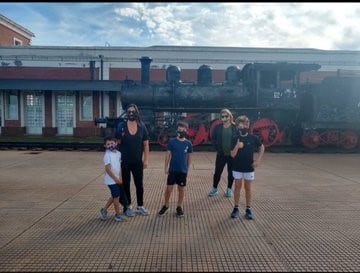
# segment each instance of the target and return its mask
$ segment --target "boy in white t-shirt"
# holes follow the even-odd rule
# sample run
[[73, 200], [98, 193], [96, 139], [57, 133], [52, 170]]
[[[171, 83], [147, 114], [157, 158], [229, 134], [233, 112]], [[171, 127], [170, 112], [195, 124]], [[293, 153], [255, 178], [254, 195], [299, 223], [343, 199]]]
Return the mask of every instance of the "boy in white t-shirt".
[[108, 186], [111, 194], [104, 208], [101, 208], [100, 213], [100, 218], [105, 221], [107, 217], [107, 210], [113, 203], [115, 212], [115, 221], [124, 221], [125, 219], [120, 213], [120, 197], [123, 191], [122, 187], [121, 168], [121, 153], [117, 149], [116, 138], [110, 137], [106, 137], [104, 141], [104, 146], [106, 150], [103, 159], [104, 165], [105, 167], [104, 184]]

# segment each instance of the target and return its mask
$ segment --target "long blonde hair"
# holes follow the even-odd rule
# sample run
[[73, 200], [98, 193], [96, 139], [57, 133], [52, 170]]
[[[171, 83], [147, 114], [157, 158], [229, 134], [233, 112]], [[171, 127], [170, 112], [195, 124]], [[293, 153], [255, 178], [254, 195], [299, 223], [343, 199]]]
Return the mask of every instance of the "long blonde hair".
[[226, 108], [225, 108], [221, 110], [220, 113], [220, 118], [221, 120], [221, 115], [224, 113], [228, 114], [230, 118], [230, 122], [231, 124], [235, 124], [233, 115], [232, 114], [230, 110]]

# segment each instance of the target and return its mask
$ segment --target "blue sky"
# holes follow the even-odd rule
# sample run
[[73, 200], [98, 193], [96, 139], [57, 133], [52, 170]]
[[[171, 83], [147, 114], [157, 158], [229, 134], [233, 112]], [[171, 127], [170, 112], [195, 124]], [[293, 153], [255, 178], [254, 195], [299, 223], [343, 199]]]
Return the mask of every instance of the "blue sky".
[[360, 50], [360, 4], [354, 3], [258, 3], [214, 3], [180, 2], [154, 3], [142, 2], [107, 3], [35, 2], [11, 3], [1, 2], [0, 7], [0, 13], [35, 34], [31, 44], [37, 46], [115, 46], [144, 47], [156, 45], [248, 47], [312, 48], [334, 50]]

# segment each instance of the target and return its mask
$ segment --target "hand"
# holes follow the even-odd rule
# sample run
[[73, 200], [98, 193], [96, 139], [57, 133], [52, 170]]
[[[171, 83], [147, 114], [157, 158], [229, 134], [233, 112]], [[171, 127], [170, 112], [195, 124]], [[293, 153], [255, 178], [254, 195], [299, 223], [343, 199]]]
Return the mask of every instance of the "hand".
[[148, 166], [148, 161], [143, 161], [143, 169], [146, 169]]
[[236, 143], [238, 149], [242, 149], [244, 147], [244, 143], [242, 142], [240, 142], [239, 138], [237, 141], [237, 145]]
[[253, 168], [257, 168], [260, 164], [261, 163], [257, 160], [255, 160], [252, 165]]
[[120, 178], [118, 178], [115, 180], [116, 184], [121, 185], [122, 185], [122, 179]]

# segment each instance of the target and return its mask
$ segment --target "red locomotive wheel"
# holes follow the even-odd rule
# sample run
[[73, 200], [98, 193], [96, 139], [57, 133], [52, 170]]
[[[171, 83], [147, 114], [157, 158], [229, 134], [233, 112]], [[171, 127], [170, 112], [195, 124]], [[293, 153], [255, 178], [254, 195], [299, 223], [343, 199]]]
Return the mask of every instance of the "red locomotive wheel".
[[210, 140], [213, 138], [214, 130], [217, 125], [222, 123], [221, 120], [217, 119], [215, 120], [213, 120], [210, 127], [209, 132], [209, 136]]
[[264, 145], [265, 147], [269, 147], [276, 143], [276, 142], [280, 140], [281, 136], [277, 125], [273, 120], [264, 118], [256, 121], [253, 123], [250, 129], [250, 132], [258, 136]]
[[302, 143], [306, 148], [313, 149], [319, 146], [321, 138], [320, 135], [317, 131], [309, 131], [305, 133], [304, 133], [302, 137]]
[[159, 133], [158, 140], [157, 140], [159, 144], [163, 147], [167, 147], [166, 146], [170, 139], [170, 137], [169, 133], [165, 130]]
[[356, 133], [351, 131], [347, 131], [341, 134], [341, 138], [340, 142], [342, 147], [347, 150], [352, 149], [356, 147], [358, 143], [358, 137]]

